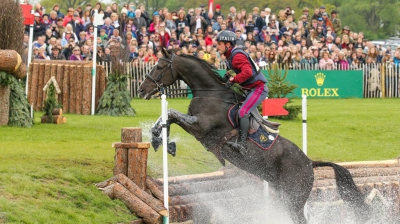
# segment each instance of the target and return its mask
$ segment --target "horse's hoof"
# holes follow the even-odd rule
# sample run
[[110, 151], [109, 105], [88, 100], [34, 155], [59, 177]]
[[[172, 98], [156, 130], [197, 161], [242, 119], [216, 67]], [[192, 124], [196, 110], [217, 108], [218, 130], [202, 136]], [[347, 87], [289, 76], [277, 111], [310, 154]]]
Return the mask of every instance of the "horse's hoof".
[[151, 144], [153, 147], [155, 151], [156, 153], [158, 149], [158, 148], [162, 143], [162, 138], [156, 137], [152, 137], [151, 140]]
[[229, 141], [225, 143], [228, 145], [239, 152], [241, 155], [246, 156], [248, 152], [247, 147], [245, 147], [239, 143], [233, 142], [232, 142]]
[[161, 131], [162, 129], [158, 127], [160, 126], [156, 125], [152, 127], [151, 130], [152, 136], [159, 137], [161, 135]]
[[173, 156], [174, 158], [176, 154], [176, 144], [175, 142], [171, 142], [167, 144], [167, 152]]

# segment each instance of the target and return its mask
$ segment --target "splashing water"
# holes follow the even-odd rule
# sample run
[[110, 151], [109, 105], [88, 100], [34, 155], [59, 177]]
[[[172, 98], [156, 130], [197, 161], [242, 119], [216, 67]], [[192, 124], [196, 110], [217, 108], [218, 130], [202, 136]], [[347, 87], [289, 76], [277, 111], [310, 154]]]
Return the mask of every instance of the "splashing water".
[[154, 125], [154, 121], [147, 121], [145, 122], [140, 122], [140, 126], [142, 129], [142, 138], [143, 138], [142, 140], [143, 142], [150, 141], [151, 137], [151, 132], [150, 130], [153, 125]]
[[[235, 171], [235, 174], [225, 178], [216, 180], [207, 180], [196, 182], [192, 182], [193, 188], [189, 187], [186, 189], [193, 189], [183, 196], [192, 197], [194, 201], [191, 204], [193, 208], [193, 223], [226, 224], [291, 224], [293, 223], [289, 215], [279, 202], [281, 201], [270, 189], [270, 196], [264, 195], [262, 181], [256, 180], [248, 174], [243, 175], [244, 171]], [[307, 201], [307, 219], [309, 224], [356, 224], [361, 223], [355, 217], [352, 211], [340, 200], [335, 201], [331, 199], [338, 197], [337, 192], [334, 190], [323, 194], [323, 196], [318, 198], [314, 197], [315, 201]], [[395, 199], [375, 197], [372, 201], [372, 214], [370, 220], [366, 224], [398, 224], [400, 220], [394, 204]], [[212, 188], [205, 182], [216, 183]]]
[[[279, 203], [281, 200], [275, 197], [273, 191], [270, 196], [264, 196], [262, 180], [254, 181], [254, 177], [248, 179], [249, 174], [243, 175], [244, 171], [236, 171], [241, 174], [225, 178], [230, 181], [223, 182], [227, 186], [214, 186], [224, 191], [213, 191], [208, 188], [202, 189], [197, 186], [193, 192], [187, 192], [187, 196], [196, 195], [196, 199], [193, 205], [193, 223], [210, 224], [291, 224], [293, 223], [289, 215]], [[356, 224], [360, 223], [355, 217], [352, 211], [340, 200], [333, 200], [338, 198], [338, 193], [334, 190], [325, 192], [322, 196], [314, 197], [315, 201], [307, 201], [307, 219], [309, 224]], [[399, 205], [396, 205], [396, 198], [380, 197], [371, 201], [372, 209], [371, 219], [366, 224], [400, 224], [399, 209]], [[155, 124], [151, 121], [139, 123], [143, 131], [143, 141], [149, 141], [151, 138], [150, 128]], [[181, 137], [174, 135], [169, 141], [180, 141]], [[213, 194], [221, 194], [224, 198], [213, 198]], [[191, 147], [183, 142], [181, 143], [184, 148]]]

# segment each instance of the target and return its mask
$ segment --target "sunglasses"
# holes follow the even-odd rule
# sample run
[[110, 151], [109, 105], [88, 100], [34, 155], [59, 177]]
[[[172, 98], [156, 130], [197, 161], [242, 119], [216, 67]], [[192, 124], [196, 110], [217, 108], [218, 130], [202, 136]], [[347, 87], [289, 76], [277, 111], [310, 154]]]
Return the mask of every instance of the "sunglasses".
[[75, 49], [74, 51], [81, 51], [79, 49]]

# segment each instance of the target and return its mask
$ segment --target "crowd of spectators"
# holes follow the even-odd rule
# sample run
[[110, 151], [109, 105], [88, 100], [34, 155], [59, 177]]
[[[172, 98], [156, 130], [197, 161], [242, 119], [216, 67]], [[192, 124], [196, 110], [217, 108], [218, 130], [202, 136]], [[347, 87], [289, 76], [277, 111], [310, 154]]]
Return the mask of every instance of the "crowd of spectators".
[[[95, 53], [99, 62], [110, 61], [112, 56], [110, 48], [114, 45], [121, 46], [129, 51], [129, 62], [155, 62], [160, 57], [159, 48], [173, 49], [178, 54], [191, 54], [203, 59], [218, 68], [225, 58], [217, 52], [215, 38], [218, 32], [222, 30], [229, 30], [237, 34], [237, 47], [242, 47], [254, 60], [260, 66], [266, 66], [275, 63], [282, 64], [290, 68], [308, 68], [317, 66], [321, 69], [351, 69], [358, 68], [363, 64], [391, 63], [400, 64], [400, 51], [396, 50], [393, 55], [391, 49], [384, 49], [380, 46], [375, 46], [369, 41], [364, 38], [363, 32], [354, 32], [347, 26], [343, 26], [336, 10], [326, 12], [324, 6], [316, 7], [311, 12], [305, 6], [299, 16], [289, 7], [274, 14], [270, 8], [261, 9], [255, 6], [250, 13], [243, 9], [239, 11], [232, 5], [227, 15], [223, 15], [219, 3], [211, 13], [202, 5], [196, 8], [182, 9], [170, 12], [167, 8], [162, 8], [152, 14], [147, 13], [144, 4], [136, 5], [132, 3], [126, 4], [121, 7], [114, 3], [103, 8], [100, 2], [93, 6], [88, 3], [85, 7], [71, 8], [64, 14], [56, 3], [47, 15], [40, 4], [36, 4], [34, 8], [34, 30], [33, 59], [91, 61]], [[98, 26], [98, 39], [94, 40], [94, 27], [93, 22], [95, 9], [104, 21], [104, 25]], [[29, 35], [27, 27], [23, 43], [28, 47]], [[96, 40], [98, 48], [93, 52], [93, 44]]]

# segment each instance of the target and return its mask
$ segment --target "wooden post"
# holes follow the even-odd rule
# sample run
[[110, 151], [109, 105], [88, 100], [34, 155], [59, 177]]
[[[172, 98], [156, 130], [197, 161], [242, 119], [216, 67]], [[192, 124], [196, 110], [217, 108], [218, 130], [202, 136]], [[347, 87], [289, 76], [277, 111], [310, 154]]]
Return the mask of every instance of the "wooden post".
[[69, 111], [70, 113], [69, 106], [69, 92], [70, 94], [69, 87], [70, 87], [69, 80], [70, 75], [71, 65], [65, 65], [64, 69], [63, 78], [63, 86], [62, 90], [63, 98], [62, 103], [63, 107], [63, 111], [68, 113]]
[[75, 65], [73, 66], [71, 66], [70, 75], [70, 79], [69, 81], [70, 85], [69, 89], [70, 88], [69, 106], [69, 112], [72, 113], [76, 113], [76, 94], [77, 96], [76, 88], [77, 88], [76, 84], [77, 70], [77, 66]]
[[90, 115], [91, 113], [91, 91], [92, 89], [91, 82], [92, 84], [91, 68], [90, 66], [86, 66], [84, 67], [83, 78], [83, 82], [82, 109], [82, 114], [86, 115]]
[[82, 114], [82, 95], [83, 89], [82, 91], [83, 86], [82, 81], [83, 83], [83, 65], [79, 65], [78, 67], [77, 65], [76, 83], [76, 105], [75, 110], [76, 108], [76, 114]]
[[114, 175], [120, 174], [120, 173], [125, 175], [134, 182], [142, 189], [145, 190], [146, 188], [146, 182], [147, 176], [146, 172], [147, 166], [148, 148], [150, 147], [150, 143], [141, 143], [142, 139], [142, 132], [141, 128], [121, 128], [121, 143], [113, 143], [113, 147], [115, 148], [115, 158]]
[[41, 63], [39, 65], [39, 73], [38, 75], [39, 77], [37, 85], [38, 86], [37, 93], [37, 97], [36, 106], [37, 110], [42, 110], [43, 102], [44, 99], [43, 98], [44, 94], [42, 90], [44, 87], [46, 81], [47, 83], [47, 80], [44, 80], [45, 72], [45, 64]]

